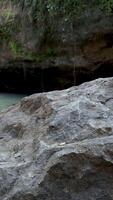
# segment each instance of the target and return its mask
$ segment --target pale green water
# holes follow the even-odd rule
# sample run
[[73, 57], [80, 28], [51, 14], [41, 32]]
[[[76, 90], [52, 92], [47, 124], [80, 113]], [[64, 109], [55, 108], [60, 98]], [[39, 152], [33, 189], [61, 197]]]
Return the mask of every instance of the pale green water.
[[6, 108], [7, 108], [12, 105], [16, 104], [19, 100], [25, 96], [26, 95], [20, 94], [16, 94], [4, 93], [0, 93], [0, 111]]

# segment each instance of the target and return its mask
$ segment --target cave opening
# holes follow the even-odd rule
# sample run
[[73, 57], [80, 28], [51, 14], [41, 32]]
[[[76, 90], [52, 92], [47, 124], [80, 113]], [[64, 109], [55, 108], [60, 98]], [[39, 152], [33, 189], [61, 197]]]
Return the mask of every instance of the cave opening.
[[91, 67], [87, 70], [83, 70], [81, 69], [78, 73], [76, 85], [79, 85], [85, 82], [91, 81], [99, 78], [104, 78], [113, 77], [113, 63], [110, 63], [106, 62], [108, 63], [103, 63], [98, 65], [95, 67]]
[[71, 68], [64, 66], [63, 68], [59, 67], [53, 67], [45, 68], [37, 67], [31, 63], [25, 61], [24, 65], [22, 65], [18, 63], [15, 65], [11, 66], [7, 69], [3, 68], [0, 69], [0, 92], [16, 93], [17, 95], [18, 93], [25, 94], [31, 94], [40, 92], [44, 92], [56, 90], [60, 90], [68, 88], [74, 85], [79, 85], [85, 82], [100, 78], [112, 77], [113, 75], [113, 63], [106, 63], [100, 64], [95, 67], [90, 67], [89, 69], [79, 68], [75, 68], [75, 70], [73, 70], [73, 65], [72, 68]]

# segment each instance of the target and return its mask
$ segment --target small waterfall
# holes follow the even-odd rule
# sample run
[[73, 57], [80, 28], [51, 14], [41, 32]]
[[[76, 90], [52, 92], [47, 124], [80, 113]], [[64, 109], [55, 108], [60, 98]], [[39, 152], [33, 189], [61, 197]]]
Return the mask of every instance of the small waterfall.
[[24, 82], [26, 82], [27, 76], [27, 72], [26, 67], [23, 63], [23, 74]]
[[44, 81], [43, 72], [43, 68], [41, 71], [40, 84], [41, 82], [41, 92], [44, 92]]

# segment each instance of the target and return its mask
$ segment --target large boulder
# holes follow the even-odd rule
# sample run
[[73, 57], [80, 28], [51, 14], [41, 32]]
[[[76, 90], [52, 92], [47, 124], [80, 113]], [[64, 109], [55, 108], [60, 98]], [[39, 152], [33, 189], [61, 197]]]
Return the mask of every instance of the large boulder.
[[77, 87], [73, 87], [66, 90], [32, 95], [21, 100], [21, 102], [14, 106], [0, 113], [0, 200], [82, 200], [113, 200], [113, 78], [108, 78], [106, 79], [98, 79], [94, 81], [85, 83]]

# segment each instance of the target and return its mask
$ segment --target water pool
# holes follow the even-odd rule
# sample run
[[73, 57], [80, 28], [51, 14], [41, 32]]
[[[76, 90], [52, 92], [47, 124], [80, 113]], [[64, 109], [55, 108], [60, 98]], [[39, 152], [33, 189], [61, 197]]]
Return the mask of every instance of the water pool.
[[25, 96], [26, 95], [21, 94], [17, 94], [7, 93], [0, 93], [0, 111], [7, 108], [12, 105], [16, 104], [19, 100]]

